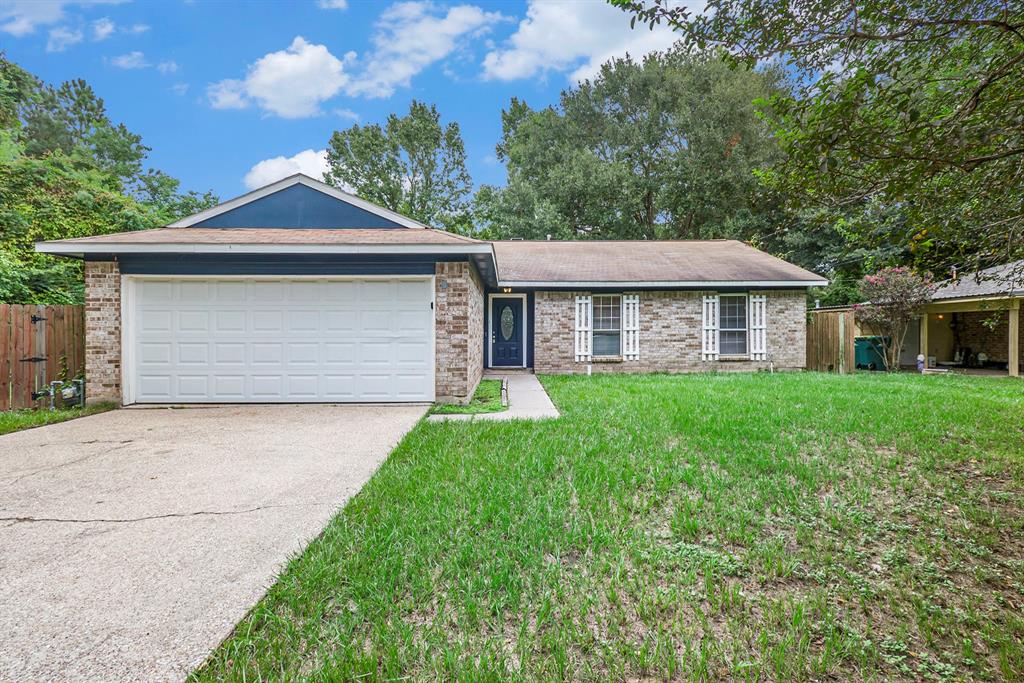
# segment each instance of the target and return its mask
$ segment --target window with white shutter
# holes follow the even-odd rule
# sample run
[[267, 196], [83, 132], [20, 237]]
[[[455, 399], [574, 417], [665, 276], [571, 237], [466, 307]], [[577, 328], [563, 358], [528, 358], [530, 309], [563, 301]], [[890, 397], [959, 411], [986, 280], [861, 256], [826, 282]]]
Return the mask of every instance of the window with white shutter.
[[718, 359], [718, 316], [719, 300], [717, 295], [704, 295], [703, 300], [702, 329], [702, 359], [706, 361]]
[[575, 361], [580, 362], [589, 362], [591, 358], [592, 338], [592, 300], [590, 295], [581, 295], [576, 297], [575, 326]]
[[622, 353], [624, 360], [639, 360], [639, 294], [624, 294], [622, 298]]
[[750, 360], [762, 361], [767, 359], [766, 336], [767, 297], [763, 295], [755, 295], [751, 294], [749, 298]]

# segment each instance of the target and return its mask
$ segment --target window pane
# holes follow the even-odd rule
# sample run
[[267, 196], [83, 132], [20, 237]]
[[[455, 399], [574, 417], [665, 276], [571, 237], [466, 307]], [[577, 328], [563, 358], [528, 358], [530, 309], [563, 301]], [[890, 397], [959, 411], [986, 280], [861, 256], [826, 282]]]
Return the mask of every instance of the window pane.
[[621, 311], [619, 296], [614, 295], [593, 296], [593, 329], [596, 331], [600, 330], [617, 331], [621, 329], [620, 313]]
[[722, 355], [747, 355], [747, 333], [744, 331], [720, 331], [720, 344], [719, 353]]
[[500, 316], [500, 330], [503, 341], [508, 341], [512, 339], [513, 334], [515, 331], [515, 317], [510, 306], [506, 304], [503, 309]]
[[745, 330], [747, 326], [746, 321], [746, 297], [740, 296], [720, 296], [720, 305], [719, 328], [722, 330]]
[[599, 332], [595, 331], [593, 335], [593, 356], [617, 356], [621, 354], [620, 347], [620, 332]]

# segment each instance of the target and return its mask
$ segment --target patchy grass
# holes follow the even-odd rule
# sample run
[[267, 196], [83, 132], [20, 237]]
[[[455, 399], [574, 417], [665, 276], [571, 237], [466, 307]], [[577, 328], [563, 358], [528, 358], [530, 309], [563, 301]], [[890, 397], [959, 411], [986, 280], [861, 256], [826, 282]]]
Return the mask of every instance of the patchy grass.
[[193, 677], [198, 680], [347, 680], [422, 679], [435, 680], [717, 680], [1020, 680], [1024, 659], [1024, 382], [993, 378], [866, 374], [849, 377], [810, 374], [548, 377], [542, 379], [564, 417], [544, 422], [422, 423], [406, 437], [370, 482], [286, 570], [269, 593]]
[[432, 407], [431, 414], [475, 414], [499, 412], [507, 410], [507, 406], [502, 405], [501, 398], [501, 387], [502, 381], [498, 379], [485, 379], [480, 382], [471, 402], [466, 405], [445, 404]]
[[116, 408], [115, 403], [90, 405], [84, 408], [62, 408], [51, 412], [47, 409], [33, 410], [21, 410], [0, 412], [0, 435], [86, 416], [102, 412]]

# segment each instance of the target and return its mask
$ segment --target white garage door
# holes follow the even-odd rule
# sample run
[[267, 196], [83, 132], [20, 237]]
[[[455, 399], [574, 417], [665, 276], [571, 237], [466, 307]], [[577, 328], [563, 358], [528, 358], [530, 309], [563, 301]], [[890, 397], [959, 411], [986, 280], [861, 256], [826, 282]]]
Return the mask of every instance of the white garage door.
[[130, 348], [126, 393], [127, 402], [359, 402], [430, 401], [434, 399], [433, 288], [432, 279], [249, 279], [130, 278], [126, 345]]

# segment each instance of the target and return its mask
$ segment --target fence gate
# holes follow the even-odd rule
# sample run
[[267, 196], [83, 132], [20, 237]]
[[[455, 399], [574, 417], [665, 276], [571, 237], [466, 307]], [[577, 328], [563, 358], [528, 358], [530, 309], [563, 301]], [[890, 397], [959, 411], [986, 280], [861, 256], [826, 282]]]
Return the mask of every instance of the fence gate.
[[855, 324], [853, 310], [841, 311], [813, 310], [809, 312], [806, 341], [807, 369], [826, 372], [837, 372], [843, 374], [854, 372], [854, 346]]
[[0, 410], [30, 408], [48, 404], [48, 400], [33, 400], [32, 394], [48, 387], [50, 381], [59, 379], [68, 380], [84, 374], [84, 307], [71, 305], [57, 306], [0, 304]]

